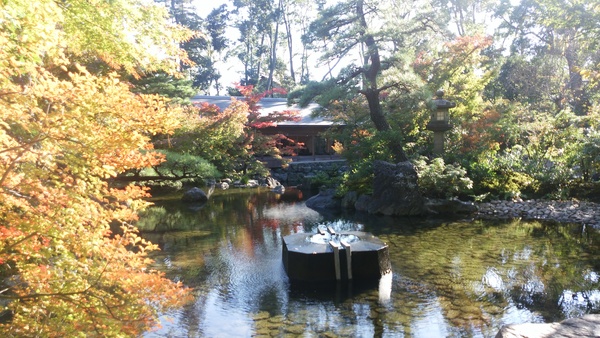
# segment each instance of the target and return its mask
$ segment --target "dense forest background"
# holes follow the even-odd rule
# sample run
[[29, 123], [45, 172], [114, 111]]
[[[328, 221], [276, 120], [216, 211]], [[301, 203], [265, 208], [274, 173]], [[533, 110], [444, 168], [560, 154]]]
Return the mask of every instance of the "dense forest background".
[[[241, 86], [252, 86], [255, 93], [272, 93], [272, 89], [283, 89], [290, 102], [303, 104], [316, 100], [323, 108], [315, 113], [343, 123], [348, 127], [330, 136], [340, 141], [336, 149], [347, 156], [354, 168], [343, 183], [344, 189], [369, 191], [370, 164], [374, 159], [397, 160], [414, 159], [424, 177], [423, 185], [429, 194], [452, 194], [477, 198], [566, 197], [592, 195], [600, 158], [598, 127], [598, 85], [600, 57], [598, 50], [600, 5], [583, 1], [541, 0], [505, 1], [406, 1], [384, 0], [322, 1], [284, 0], [230, 1], [214, 9], [203, 18], [196, 13], [208, 11], [202, 2], [172, 0], [164, 2], [177, 22], [202, 33], [182, 45], [195, 64], [184, 67], [197, 93], [241, 95], [236, 86], [221, 81], [223, 74], [230, 79], [232, 72]], [[426, 130], [433, 94], [439, 89], [445, 90], [445, 98], [456, 102], [457, 107], [451, 110], [453, 129], [446, 133], [446, 153], [434, 161], [431, 155], [432, 133]]]

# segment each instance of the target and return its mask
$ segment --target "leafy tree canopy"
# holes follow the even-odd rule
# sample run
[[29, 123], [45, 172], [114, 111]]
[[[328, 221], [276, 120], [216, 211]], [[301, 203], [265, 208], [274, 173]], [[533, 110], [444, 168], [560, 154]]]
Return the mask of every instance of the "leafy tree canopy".
[[0, 182], [0, 331], [2, 336], [114, 336], [137, 335], [155, 324], [159, 312], [181, 304], [186, 299], [187, 291], [161, 274], [148, 268], [148, 252], [158, 248], [139, 237], [133, 224], [137, 211], [146, 205], [141, 199], [149, 194], [144, 190], [133, 186], [111, 187], [106, 180], [126, 170], [156, 165], [164, 156], [151, 151], [150, 136], [162, 133], [172, 133], [178, 125], [179, 108], [169, 107], [164, 99], [156, 95], [132, 94], [115, 72], [93, 74], [80, 61], [102, 60], [115, 70], [138, 76], [145, 72], [160, 71], [175, 73], [178, 62], [186, 59], [177, 44], [190, 34], [171, 23], [164, 9], [142, 0], [88, 1], [84, 0], [40, 1], [3, 1], [0, 12]]

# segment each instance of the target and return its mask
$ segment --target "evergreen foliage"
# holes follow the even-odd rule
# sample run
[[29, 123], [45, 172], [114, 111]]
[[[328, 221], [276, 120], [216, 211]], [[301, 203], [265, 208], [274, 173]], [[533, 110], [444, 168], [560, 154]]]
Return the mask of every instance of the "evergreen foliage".
[[[289, 100], [303, 104], [314, 100], [323, 106], [317, 113], [348, 125], [341, 134], [333, 136], [343, 144], [337, 149], [348, 158], [353, 167], [342, 189], [354, 185], [356, 189], [366, 191], [372, 176], [368, 168], [373, 158], [384, 154], [381, 150], [386, 138], [389, 152], [400, 143], [409, 157], [422, 164], [421, 156], [431, 157], [432, 134], [425, 127], [434, 108], [430, 103], [434, 92], [443, 88], [446, 98], [458, 104], [450, 111], [453, 128], [446, 133], [446, 150], [441, 162], [458, 164], [467, 171], [463, 175], [473, 181], [472, 194], [484, 198], [533, 198], [537, 197], [568, 198], [584, 184], [589, 188], [591, 177], [597, 173], [596, 141], [599, 88], [596, 82], [600, 60], [593, 49], [597, 45], [599, 30], [586, 23], [599, 15], [600, 7], [580, 1], [566, 3], [560, 0], [534, 0], [515, 3], [503, 1], [499, 7], [488, 1], [440, 2], [410, 6], [391, 0], [365, 1], [347, 0], [323, 7], [304, 40], [319, 46], [322, 58], [331, 62], [349, 61], [354, 48], [361, 49], [353, 63], [340, 70], [337, 77], [325, 81], [311, 82], [291, 92]], [[485, 23], [493, 24], [494, 18], [502, 20], [493, 32], [484, 31]], [[381, 104], [381, 115], [372, 117], [378, 99]], [[436, 159], [428, 167], [445, 170]], [[377, 100], [367, 94], [379, 87]], [[361, 107], [356, 105], [362, 94], [366, 100]], [[440, 191], [424, 189], [434, 196], [440, 196]], [[382, 67], [372, 63], [378, 56]], [[432, 171], [420, 171], [431, 178]], [[363, 119], [371, 111], [371, 121]]]
[[132, 92], [147, 94], [156, 94], [170, 99], [171, 104], [189, 105], [191, 102], [190, 98], [196, 94], [196, 90], [192, 86], [192, 80], [167, 74], [163, 72], [146, 75], [138, 79], [133, 79], [129, 81], [133, 84]]

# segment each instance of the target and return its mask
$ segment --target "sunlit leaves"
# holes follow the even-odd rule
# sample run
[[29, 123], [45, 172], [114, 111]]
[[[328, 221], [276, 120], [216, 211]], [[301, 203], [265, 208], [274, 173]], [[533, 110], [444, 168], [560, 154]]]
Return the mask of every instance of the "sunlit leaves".
[[[168, 106], [165, 100], [157, 96], [133, 94], [115, 73], [96, 75], [67, 56], [78, 55], [89, 59], [101, 58], [115, 68], [134, 73], [155, 69], [174, 70], [175, 59], [179, 30], [169, 24], [161, 9], [143, 1], [88, 2], [84, 1], [11, 1], [3, 3], [0, 15], [0, 113], [0, 300], [12, 316], [0, 326], [4, 336], [77, 336], [92, 334], [104, 336], [136, 335], [154, 323], [158, 311], [174, 306], [185, 299], [186, 291], [157, 272], [147, 270], [147, 252], [156, 249], [155, 245], [141, 240], [130, 223], [137, 219], [136, 212], [147, 204], [139, 199], [147, 196], [147, 191], [136, 187], [111, 188], [106, 180], [126, 170], [157, 165], [164, 157], [151, 151], [150, 136], [172, 133], [179, 123], [179, 109]], [[146, 57], [148, 45], [141, 42], [149, 39], [168, 54], [161, 60]], [[125, 24], [141, 23], [133, 30], [136, 42], [123, 37]], [[158, 26], [141, 25], [143, 19]], [[91, 43], [98, 34], [98, 44]], [[102, 31], [90, 31], [102, 26]]]
[[93, 53], [114, 68], [124, 68], [127, 72], [137, 75], [141, 72], [150, 72], [162, 69], [171, 71], [177, 68], [180, 61], [187, 61], [187, 56], [179, 47], [178, 42], [191, 37], [191, 32], [178, 26], [171, 24], [165, 7], [155, 5], [152, 1], [138, 0], [115, 0], [110, 2], [102, 1], [68, 1], [60, 5], [65, 18], [63, 25], [70, 52], [82, 55]]

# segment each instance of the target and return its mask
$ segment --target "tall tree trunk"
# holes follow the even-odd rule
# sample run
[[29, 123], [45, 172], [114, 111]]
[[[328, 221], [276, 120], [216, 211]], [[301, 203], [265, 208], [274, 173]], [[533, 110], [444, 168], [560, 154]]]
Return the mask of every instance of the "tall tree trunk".
[[[277, 53], [276, 55], [278, 40], [279, 28], [280, 20], [280, 16], [283, 11], [283, 7], [282, 0], [280, 0], [279, 3], [278, 15], [276, 19], [275, 26], [275, 32], [273, 38], [272, 38], [269, 69], [269, 73], [267, 85], [267, 92], [273, 88], [273, 76], [277, 63]], [[271, 98], [273, 95], [271, 92]]]
[[260, 80], [261, 74], [262, 60], [264, 52], [264, 47], [265, 33], [263, 32], [261, 36], [261, 40], [259, 46], [257, 58], [256, 73], [256, 79], [255, 77], [256, 82], [256, 86]]
[[369, 109], [371, 120], [374, 124], [378, 131], [387, 131], [392, 129], [384, 116], [379, 97], [379, 91], [368, 88], [362, 92], [367, 101]]
[[571, 33], [567, 41], [567, 45], [565, 51], [565, 56], [569, 70], [569, 80], [568, 85], [572, 96], [573, 108], [575, 114], [581, 116], [586, 115], [589, 105], [589, 99], [584, 91], [583, 78], [579, 70], [581, 66], [578, 56], [578, 47], [574, 37], [573, 38]]
[[[387, 121], [382, 108], [379, 96], [380, 90], [378, 87], [377, 80], [381, 67], [381, 59], [379, 53], [377, 44], [374, 37], [368, 31], [368, 27], [364, 12], [364, 0], [357, 0], [356, 10], [360, 25], [360, 33], [363, 38], [366, 47], [365, 56], [370, 60], [370, 64], [364, 64], [363, 78], [365, 82], [362, 92], [368, 102], [370, 117], [375, 126], [378, 131], [388, 131], [392, 129]], [[394, 155], [397, 161], [405, 161], [408, 159], [400, 142], [395, 139], [390, 142], [390, 149]]]
[[280, 8], [282, 12], [282, 18], [285, 26], [286, 32], [287, 42], [289, 57], [290, 76], [294, 84], [296, 83], [296, 79], [295, 74], [293, 62], [293, 41], [291, 29], [291, 25], [283, 6], [283, 0], [280, 0]]
[[303, 48], [301, 61], [301, 65], [300, 82], [303, 83], [307, 82], [310, 78], [310, 74], [308, 64], [308, 51], [305, 44], [304, 44]]
[[252, 64], [252, 50], [251, 45], [249, 41], [246, 41], [246, 59], [244, 63], [244, 81], [245, 81], [244, 85], [248, 85], [249, 83], [249, 78], [250, 74], [249, 73], [251, 68], [250, 68]]

